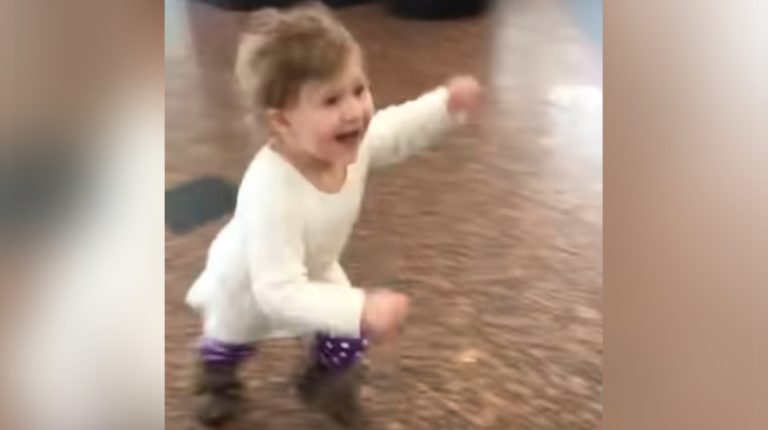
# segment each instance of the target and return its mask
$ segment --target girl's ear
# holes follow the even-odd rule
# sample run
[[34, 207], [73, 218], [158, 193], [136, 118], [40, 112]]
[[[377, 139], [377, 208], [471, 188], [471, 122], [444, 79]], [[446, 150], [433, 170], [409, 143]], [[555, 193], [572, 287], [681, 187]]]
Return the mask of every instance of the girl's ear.
[[271, 108], [266, 110], [265, 115], [266, 124], [273, 133], [282, 140], [287, 140], [290, 134], [290, 122], [284, 110]]

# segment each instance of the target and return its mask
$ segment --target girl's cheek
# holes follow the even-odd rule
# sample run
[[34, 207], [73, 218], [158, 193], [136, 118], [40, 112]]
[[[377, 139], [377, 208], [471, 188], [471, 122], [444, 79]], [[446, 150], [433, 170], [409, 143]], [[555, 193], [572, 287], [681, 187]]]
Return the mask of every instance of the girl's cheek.
[[374, 107], [373, 100], [371, 94], [369, 93], [368, 95], [366, 107], [366, 119], [367, 123], [371, 119], [373, 115]]

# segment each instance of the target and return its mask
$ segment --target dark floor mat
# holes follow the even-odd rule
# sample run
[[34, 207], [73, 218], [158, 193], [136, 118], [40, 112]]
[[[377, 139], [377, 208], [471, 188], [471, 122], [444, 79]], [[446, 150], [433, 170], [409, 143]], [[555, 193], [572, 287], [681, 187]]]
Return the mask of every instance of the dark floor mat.
[[237, 188], [233, 185], [219, 178], [209, 177], [203, 177], [176, 187], [166, 191], [166, 224], [171, 231], [178, 234], [185, 233], [214, 220], [218, 219], [233, 212], [236, 200]]
[[62, 135], [23, 137], [25, 145], [17, 144], [18, 150], [0, 155], [0, 236], [7, 240], [13, 237], [21, 237], [33, 233], [41, 232], [52, 223], [58, 221], [72, 209], [78, 206], [83, 177], [89, 166], [77, 145], [69, 144]]

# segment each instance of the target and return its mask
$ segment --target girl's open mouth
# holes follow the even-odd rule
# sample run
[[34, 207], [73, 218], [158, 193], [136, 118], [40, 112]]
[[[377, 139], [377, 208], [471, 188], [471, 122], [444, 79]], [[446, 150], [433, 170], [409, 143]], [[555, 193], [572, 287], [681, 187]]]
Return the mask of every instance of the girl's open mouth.
[[341, 144], [348, 146], [352, 146], [356, 145], [359, 141], [361, 136], [361, 129], [354, 129], [340, 133], [335, 136], [336, 141]]

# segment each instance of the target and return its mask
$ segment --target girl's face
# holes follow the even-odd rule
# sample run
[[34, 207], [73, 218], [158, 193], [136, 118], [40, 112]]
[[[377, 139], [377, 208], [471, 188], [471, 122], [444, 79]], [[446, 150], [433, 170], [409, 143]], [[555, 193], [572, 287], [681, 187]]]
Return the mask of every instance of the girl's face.
[[369, 124], [373, 111], [373, 102], [359, 52], [353, 50], [340, 74], [332, 80], [306, 83], [301, 89], [297, 101], [290, 107], [271, 113], [271, 122], [281, 138], [283, 144], [291, 146], [291, 150], [321, 162], [336, 165], [349, 165], [356, 161], [360, 144]]

